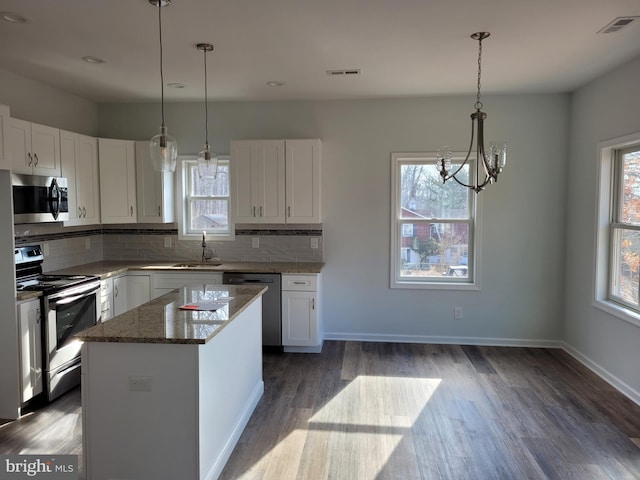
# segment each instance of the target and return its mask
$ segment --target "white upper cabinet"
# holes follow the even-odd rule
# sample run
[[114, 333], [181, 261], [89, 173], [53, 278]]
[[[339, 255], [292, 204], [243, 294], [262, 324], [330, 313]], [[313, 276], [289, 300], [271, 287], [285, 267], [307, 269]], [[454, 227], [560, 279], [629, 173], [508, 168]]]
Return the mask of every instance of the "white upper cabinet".
[[98, 140], [100, 183], [100, 194], [101, 220], [103, 224], [118, 223], [137, 223], [135, 164], [135, 141], [103, 139]]
[[14, 173], [30, 174], [48, 176], [61, 176], [60, 153], [60, 134], [58, 129], [21, 120], [10, 118], [6, 130], [5, 151], [8, 155]]
[[11, 165], [8, 156], [5, 152], [5, 133], [8, 129], [8, 123], [10, 116], [10, 108], [4, 105], [0, 105], [0, 169], [11, 170]]
[[234, 218], [237, 223], [321, 223], [321, 185], [320, 174], [321, 144], [319, 139], [310, 140], [240, 140], [231, 142], [231, 152]]
[[285, 223], [285, 143], [281, 140], [243, 140], [233, 141], [231, 145], [232, 179], [233, 188], [235, 221], [239, 223]]
[[67, 178], [69, 193], [69, 220], [64, 222], [65, 226], [100, 224], [99, 170], [98, 161], [98, 142], [96, 138], [61, 130], [60, 137], [62, 176]]
[[169, 172], [158, 172], [154, 170], [150, 157], [148, 141], [138, 141], [136, 145], [136, 179], [138, 218], [138, 223], [170, 223], [175, 221], [174, 194], [174, 174]]
[[319, 139], [308, 140], [286, 140], [286, 223], [321, 223], [322, 219], [321, 212], [321, 143]]

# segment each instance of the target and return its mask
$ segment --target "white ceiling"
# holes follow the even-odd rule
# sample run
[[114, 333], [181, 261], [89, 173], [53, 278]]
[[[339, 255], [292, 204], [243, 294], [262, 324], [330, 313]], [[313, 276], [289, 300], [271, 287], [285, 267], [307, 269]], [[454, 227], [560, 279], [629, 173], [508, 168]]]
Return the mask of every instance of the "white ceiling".
[[[600, 29], [619, 16], [640, 16], [640, 0], [174, 0], [172, 5], [162, 10], [165, 83], [179, 82], [187, 85], [184, 89], [164, 88], [167, 101], [202, 100], [204, 84], [203, 54], [194, 47], [197, 42], [213, 43], [216, 50], [208, 55], [209, 100], [343, 99], [475, 93], [478, 43], [468, 37], [475, 31], [490, 31], [492, 36], [483, 42], [482, 93], [568, 92], [616, 66], [640, 54], [640, 19], [615, 34], [597, 34]], [[144, 0], [0, 0], [0, 11], [15, 12], [27, 18], [25, 25], [0, 21], [0, 69], [32, 78], [97, 102], [157, 101], [160, 96], [159, 58], [157, 9]], [[329, 77], [327, 69], [361, 69], [360, 77]], [[100, 57], [106, 62], [96, 66], [79, 60], [88, 55]], [[276, 88], [265, 85], [269, 80], [286, 83]]]

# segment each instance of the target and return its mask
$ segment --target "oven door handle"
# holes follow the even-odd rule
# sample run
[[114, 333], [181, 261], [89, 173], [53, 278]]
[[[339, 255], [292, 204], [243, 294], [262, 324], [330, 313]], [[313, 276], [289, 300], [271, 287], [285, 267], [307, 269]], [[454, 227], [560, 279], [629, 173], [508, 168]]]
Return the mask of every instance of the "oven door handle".
[[83, 293], [81, 294], [68, 297], [63, 297], [59, 299], [51, 300], [49, 301], [54, 305], [63, 305], [74, 302], [74, 301], [91, 296], [92, 295], [96, 295], [96, 290], [91, 290], [93, 291]]

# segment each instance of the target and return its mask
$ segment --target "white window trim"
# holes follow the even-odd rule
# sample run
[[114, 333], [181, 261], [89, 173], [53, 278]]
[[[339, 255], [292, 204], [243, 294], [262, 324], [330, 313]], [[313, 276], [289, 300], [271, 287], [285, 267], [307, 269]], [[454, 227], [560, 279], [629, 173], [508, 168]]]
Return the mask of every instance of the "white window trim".
[[[176, 207], [178, 234], [178, 240], [192, 240], [201, 241], [201, 233], [188, 234], [184, 233], [184, 220], [186, 204], [185, 193], [185, 179], [183, 173], [183, 162], [188, 161], [196, 161], [198, 156], [192, 155], [182, 155], [178, 157], [176, 171]], [[233, 192], [231, 192], [232, 182], [232, 169], [229, 167], [229, 187], [230, 191], [229, 200], [229, 215], [228, 219], [229, 225], [229, 234], [219, 234], [207, 233], [207, 239], [211, 241], [233, 241], [235, 238], [235, 224], [232, 213], [233, 211]], [[230, 161], [230, 156], [226, 155], [218, 155], [219, 160]]]
[[636, 326], [640, 327], [640, 314], [620, 304], [608, 299], [610, 251], [610, 229], [612, 214], [614, 157], [615, 151], [631, 146], [640, 142], [640, 132], [600, 142], [598, 146], [599, 169], [598, 178], [596, 220], [596, 252], [594, 266], [593, 306], [613, 316]]
[[[482, 237], [480, 215], [483, 195], [472, 192], [475, 197], [475, 207], [471, 214], [473, 221], [473, 232], [471, 236], [473, 245], [468, 248], [473, 249], [473, 277], [467, 282], [453, 282], [437, 281], [421, 282], [397, 279], [396, 272], [399, 259], [397, 253], [398, 227], [397, 220], [400, 214], [401, 203], [398, 197], [398, 164], [402, 161], [409, 161], [413, 160], [436, 159], [436, 152], [391, 153], [391, 196], [390, 243], [390, 288], [397, 289], [418, 289], [441, 290], [470, 291], [479, 291], [481, 274], [481, 241]], [[466, 153], [458, 152], [453, 152], [453, 159], [462, 162], [466, 156]]]

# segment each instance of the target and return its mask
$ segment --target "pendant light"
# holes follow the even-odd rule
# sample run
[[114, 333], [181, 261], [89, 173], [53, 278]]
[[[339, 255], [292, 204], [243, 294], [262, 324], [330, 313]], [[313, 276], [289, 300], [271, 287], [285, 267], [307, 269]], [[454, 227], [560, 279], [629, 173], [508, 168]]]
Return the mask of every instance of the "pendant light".
[[[449, 147], [442, 147], [438, 150], [436, 166], [444, 182], [452, 179], [462, 186], [469, 188], [478, 193], [485, 188], [488, 184], [496, 182], [505, 165], [507, 149], [506, 143], [496, 144], [490, 144], [489, 152], [485, 152], [484, 137], [484, 128], [483, 124], [488, 114], [480, 110], [484, 107], [480, 100], [482, 40], [490, 36], [490, 32], [478, 32], [471, 35], [472, 39], [477, 40], [479, 44], [478, 59], [477, 93], [475, 107], [476, 111], [471, 114], [472, 124], [471, 141], [465, 160], [450, 174], [453, 155]], [[476, 137], [475, 154], [475, 178], [473, 184], [468, 184], [457, 178], [458, 174], [468, 162], [474, 148], [474, 137]], [[481, 179], [481, 164], [484, 174]]]
[[171, 0], [148, 0], [150, 4], [157, 6], [158, 10], [159, 37], [160, 57], [161, 104], [162, 120], [160, 128], [160, 133], [151, 138], [149, 146], [150, 157], [155, 170], [161, 172], [174, 172], [176, 167], [177, 155], [177, 144], [175, 139], [167, 134], [167, 129], [164, 118], [164, 88], [163, 65], [162, 23], [162, 18], [161, 14], [162, 8], [171, 4]]
[[206, 43], [197, 43], [197, 49], [203, 52], [204, 62], [204, 96], [205, 118], [205, 139], [204, 150], [199, 153], [197, 159], [197, 165], [198, 173], [201, 178], [216, 178], [217, 174], [217, 163], [218, 163], [216, 154], [211, 151], [208, 139], [208, 100], [207, 79], [207, 53], [213, 51], [213, 45]]

